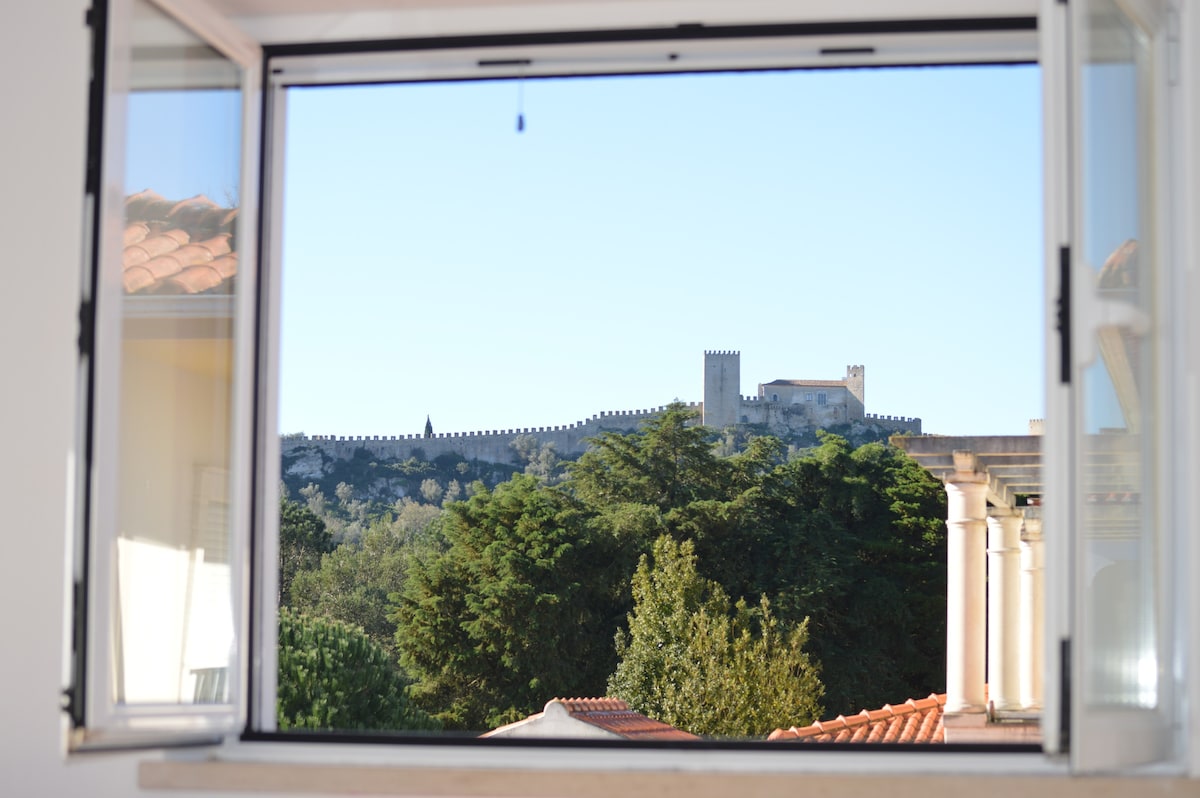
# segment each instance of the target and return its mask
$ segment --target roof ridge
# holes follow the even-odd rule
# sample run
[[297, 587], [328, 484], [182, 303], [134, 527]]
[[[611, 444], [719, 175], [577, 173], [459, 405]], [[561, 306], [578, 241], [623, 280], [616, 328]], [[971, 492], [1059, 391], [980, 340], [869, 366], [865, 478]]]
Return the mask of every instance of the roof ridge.
[[880, 709], [864, 709], [849, 717], [841, 714], [830, 720], [816, 721], [808, 726], [774, 729], [767, 740], [781, 741], [828, 742], [869, 742], [927, 744], [944, 742], [943, 711], [946, 701], [946, 694], [931, 693], [923, 698], [910, 698], [898, 705], [886, 704]]

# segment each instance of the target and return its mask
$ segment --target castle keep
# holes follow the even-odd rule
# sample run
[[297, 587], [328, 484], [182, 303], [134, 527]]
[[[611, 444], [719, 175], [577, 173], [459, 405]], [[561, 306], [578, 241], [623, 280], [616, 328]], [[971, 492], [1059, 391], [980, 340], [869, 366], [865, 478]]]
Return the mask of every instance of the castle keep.
[[[740, 353], [735, 351], [706, 351], [704, 355], [704, 388], [703, 423], [718, 429], [738, 424], [766, 425], [773, 434], [798, 432], [864, 422], [869, 418], [865, 412], [865, 368], [860, 365], [847, 366], [845, 379], [839, 380], [776, 380], [758, 385], [757, 396], [748, 397], [740, 395]], [[881, 419], [911, 425], [894, 431], [920, 433], [920, 419]], [[880, 417], [870, 417], [876, 422]]]
[[[688, 404], [699, 412], [705, 425], [720, 429], [741, 425], [760, 425], [770, 433], [786, 437], [822, 429], [847, 427], [885, 435], [899, 433], [921, 434], [921, 419], [867, 414], [865, 410], [864, 366], [848, 365], [844, 380], [776, 380], [758, 385], [757, 396], [742, 396], [740, 389], [740, 353], [735, 351], [705, 351], [704, 356], [704, 402]], [[281, 454], [292, 461], [287, 467], [288, 474], [317, 476], [325, 459], [350, 459], [357, 450], [365, 449], [377, 458], [403, 460], [419, 455], [429, 460], [444, 454], [457, 454], [468, 460], [511, 464], [514, 454], [511, 444], [520, 435], [534, 436], [543, 444], [552, 444], [560, 456], [571, 458], [587, 450], [587, 439], [606, 431], [629, 432], [665, 408], [661, 406], [647, 409], [601, 412], [586, 420], [567, 425], [401, 436], [285, 436], [281, 441]]]

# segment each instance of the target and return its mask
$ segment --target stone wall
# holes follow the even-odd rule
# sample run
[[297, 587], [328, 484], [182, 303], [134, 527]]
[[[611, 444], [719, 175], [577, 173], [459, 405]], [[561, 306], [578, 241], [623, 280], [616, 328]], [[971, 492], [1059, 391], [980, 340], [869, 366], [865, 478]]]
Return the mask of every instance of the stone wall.
[[738, 423], [740, 388], [740, 353], [736, 351], [704, 351], [704, 387], [702, 423], [708, 426], [721, 429]]
[[[587, 449], [586, 440], [606, 431], [629, 432], [666, 407], [603, 412], [589, 419], [568, 425], [440, 434], [427, 438], [421, 435], [385, 436], [361, 436], [291, 435], [281, 438], [281, 454], [285, 457], [308, 458], [315, 475], [322, 467], [317, 451], [334, 460], [350, 460], [358, 449], [364, 449], [380, 459], [405, 460], [420, 453], [427, 461], [444, 454], [457, 454], [466, 459], [494, 463], [513, 463], [515, 453], [510, 444], [520, 435], [533, 435], [543, 444], [553, 443], [560, 457], [575, 457]], [[922, 434], [920, 418], [866, 414], [864, 419], [847, 418], [848, 405], [794, 405], [767, 401], [754, 397], [741, 397], [741, 423], [767, 425], [771, 431], [779, 434], [794, 433], [847, 424], [857, 424], [895, 434]], [[305, 470], [305, 462], [293, 463], [292, 473]], [[702, 402], [687, 405], [693, 410], [702, 411]]]
[[[552, 443], [560, 456], [575, 456], [586, 450], [586, 440], [606, 431], [625, 432], [635, 430], [640, 424], [666, 408], [661, 406], [639, 410], [602, 412], [586, 420], [567, 425], [436, 434], [429, 439], [421, 435], [385, 436], [363, 436], [291, 435], [281, 438], [281, 453], [284, 457], [297, 455], [301, 449], [311, 453], [315, 447], [333, 459], [350, 459], [358, 449], [365, 449], [381, 459], [405, 460], [420, 452], [427, 461], [444, 454], [457, 454], [468, 460], [476, 459], [493, 463], [512, 463], [515, 453], [510, 444], [520, 435], [533, 435], [543, 444]], [[692, 402], [688, 407], [700, 411], [701, 404]]]
[[[704, 402], [689, 404], [705, 425], [719, 429], [738, 424], [762, 425], [780, 437], [851, 425], [863, 430], [899, 434], [921, 434], [921, 419], [865, 414], [863, 405], [865, 369], [860, 365], [848, 366], [844, 381], [778, 381], [759, 385], [760, 396], [740, 396], [740, 353], [736, 351], [704, 351]], [[569, 425], [439, 434], [427, 438], [420, 434], [401, 436], [285, 436], [281, 441], [282, 456], [293, 458], [289, 472], [294, 474], [322, 468], [322, 455], [333, 460], [349, 460], [362, 448], [380, 459], [405, 460], [419, 454], [428, 461], [448, 453], [489, 463], [514, 464], [513, 441], [520, 435], [533, 435], [543, 444], [553, 444], [560, 457], [572, 458], [586, 451], [588, 439], [606, 431], [630, 432], [665, 407], [603, 412]], [[824, 392], [826, 404], [818, 404], [816, 394]], [[813, 393], [813, 401], [805, 400], [806, 393]]]

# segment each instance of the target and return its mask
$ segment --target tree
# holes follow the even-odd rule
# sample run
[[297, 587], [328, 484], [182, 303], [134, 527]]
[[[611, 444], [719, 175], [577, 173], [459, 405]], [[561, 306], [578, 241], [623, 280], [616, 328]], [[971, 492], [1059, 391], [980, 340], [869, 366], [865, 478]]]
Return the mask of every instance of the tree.
[[279, 666], [277, 700], [277, 716], [279, 729], [430, 730], [440, 728], [438, 723], [410, 703], [408, 687], [383, 650], [372, 642], [360, 629], [334, 620], [308, 617], [283, 606], [279, 616]]
[[839, 436], [822, 435], [820, 446], [768, 472], [746, 506], [739, 537], [746, 549], [756, 551], [743, 580], [722, 581], [734, 596], [768, 592], [781, 619], [796, 621], [810, 616], [810, 650], [825, 666], [826, 703], [844, 714], [944, 688], [945, 555], [944, 494], [939, 483], [903, 453], [887, 445], [870, 444], [854, 449]]
[[444, 492], [443, 489], [436, 479], [428, 478], [421, 482], [420, 491], [422, 496], [426, 503], [437, 506], [440, 503]]
[[333, 550], [334, 544], [332, 537], [327, 530], [324, 521], [304, 505], [281, 498], [280, 503], [279, 544], [279, 577], [277, 601], [282, 606], [290, 603], [293, 580], [299, 572], [317, 568], [320, 564], [322, 555]]
[[605, 432], [591, 440], [592, 448], [569, 467], [573, 488], [581, 499], [591, 504], [622, 503], [631, 502], [656, 506], [663, 511], [684, 506], [691, 501], [719, 496], [728, 470], [727, 465], [716, 457], [709, 441], [711, 430], [694, 423], [697, 413], [677, 402], [667, 406], [662, 413], [650, 418], [635, 432], [624, 434]]
[[804, 650], [807, 639], [807, 621], [795, 625], [783, 624], [774, 616], [764, 595], [756, 612], [740, 599], [733, 607], [720, 585], [697, 574], [695, 550], [689, 540], [679, 544], [666, 535], [654, 543], [653, 561], [643, 556], [633, 577], [634, 609], [629, 618], [629, 633], [617, 632], [616, 647], [620, 661], [608, 684], [609, 693], [622, 698], [639, 711], [696, 734], [761, 738], [777, 727], [811, 722], [819, 716], [822, 688], [816, 665]]
[[438, 507], [417, 502], [408, 497], [403, 497], [393, 504], [392, 509], [395, 513], [393, 528], [397, 536], [407, 543], [418, 539], [424, 536], [431, 525], [440, 515], [441, 511]]
[[300, 489], [301, 496], [305, 498], [308, 509], [315, 515], [319, 517], [324, 514], [326, 500], [324, 494], [316, 484], [309, 482], [306, 486]]
[[290, 593], [292, 608], [312, 616], [325, 617], [360, 627], [373, 642], [384, 650], [393, 666], [398, 663], [395, 641], [395, 626], [389, 619], [389, 594], [402, 590], [406, 566], [405, 545], [386, 521], [380, 520], [372, 524], [358, 541], [344, 543], [323, 557], [317, 569], [298, 572], [293, 580]]
[[557, 481], [561, 463], [554, 442], [542, 443], [535, 435], [522, 434], [515, 437], [509, 444], [514, 451], [514, 461], [519, 465], [524, 467], [524, 473], [533, 475], [545, 482], [552, 483]]
[[609, 538], [592, 534], [576, 501], [528, 475], [517, 475], [491, 492], [481, 486], [471, 500], [447, 505], [438, 524], [445, 548], [428, 548], [412, 560], [404, 590], [392, 597], [402, 664], [417, 680], [412, 690], [419, 703], [452, 728], [489, 728], [524, 717], [556, 695], [598, 695], [613, 667], [612, 634], [618, 615], [615, 597], [623, 574], [613, 573]]

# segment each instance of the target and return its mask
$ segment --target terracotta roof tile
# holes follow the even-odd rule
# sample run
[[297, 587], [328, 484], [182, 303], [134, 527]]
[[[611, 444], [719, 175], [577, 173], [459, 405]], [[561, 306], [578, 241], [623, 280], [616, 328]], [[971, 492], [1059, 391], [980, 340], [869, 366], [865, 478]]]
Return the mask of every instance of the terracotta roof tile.
[[839, 716], [833, 720], [818, 722], [802, 728], [777, 729], [767, 738], [772, 741], [813, 742], [866, 742], [927, 744], [944, 742], [943, 713], [946, 694], [932, 694], [924, 699], [910, 699], [901, 705], [887, 705], [877, 710], [865, 710], [851, 717]]
[[661, 721], [650, 718], [631, 709], [624, 700], [607, 698], [571, 698], [553, 699], [552, 703], [557, 702], [563, 705], [572, 717], [627, 739], [656, 740], [696, 740], [698, 736], [678, 729]]
[[555, 727], [544, 723], [552, 718], [561, 718], [564, 713], [574, 720], [600, 730], [605, 734], [588, 736], [611, 736], [635, 740], [697, 740], [699, 737], [634, 711], [622, 700], [614, 698], [555, 698], [548, 701], [542, 712], [531, 715], [524, 719], [489, 731], [482, 737], [527, 736], [537, 736], [539, 731], [546, 729], [547, 734], [563, 733], [549, 730]]
[[223, 207], [202, 195], [178, 201], [166, 199], [149, 189], [126, 198], [126, 224], [123, 237], [123, 283], [126, 293], [169, 294], [228, 293], [237, 271], [237, 255], [233, 232], [238, 209]]

